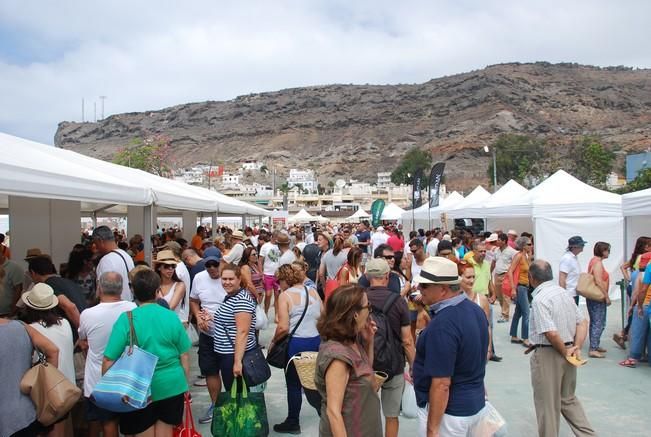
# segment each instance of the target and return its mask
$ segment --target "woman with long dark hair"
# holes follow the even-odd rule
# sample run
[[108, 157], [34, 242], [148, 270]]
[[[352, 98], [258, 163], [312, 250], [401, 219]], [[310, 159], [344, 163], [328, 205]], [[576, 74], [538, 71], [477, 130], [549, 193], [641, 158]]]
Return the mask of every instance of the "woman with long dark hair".
[[357, 247], [351, 247], [347, 255], [347, 260], [341, 270], [338, 280], [340, 286], [350, 283], [357, 283], [361, 275], [362, 251]]
[[161, 282], [160, 288], [162, 297], [168, 304], [170, 309], [176, 313], [183, 324], [187, 326], [189, 313], [189, 304], [186, 300], [186, 294], [185, 285], [177, 275], [175, 269], [179, 261], [171, 250], [163, 250], [158, 253], [156, 260], [153, 261], [154, 267], [160, 278]]
[[96, 277], [92, 258], [93, 254], [91, 250], [84, 247], [80, 250], [72, 250], [69, 256], [65, 277], [77, 283], [83, 289], [86, 302], [90, 305], [94, 304], [96, 300]]
[[611, 247], [609, 243], [603, 242], [597, 242], [594, 247], [593, 256], [588, 265], [588, 273], [593, 275], [596, 284], [603, 293], [603, 301], [596, 301], [585, 298], [590, 320], [589, 325], [589, 337], [590, 343], [589, 356], [593, 358], [604, 358], [607, 351], [599, 346], [602, 333], [605, 328], [607, 308], [611, 303], [609, 296], [610, 279], [609, 274], [602, 262], [609, 257]]
[[248, 290], [258, 303], [261, 303], [265, 293], [264, 286], [264, 274], [259, 270], [258, 261], [258, 250], [254, 247], [247, 247], [243, 252], [239, 265], [241, 273], [241, 278], [242, 286]]

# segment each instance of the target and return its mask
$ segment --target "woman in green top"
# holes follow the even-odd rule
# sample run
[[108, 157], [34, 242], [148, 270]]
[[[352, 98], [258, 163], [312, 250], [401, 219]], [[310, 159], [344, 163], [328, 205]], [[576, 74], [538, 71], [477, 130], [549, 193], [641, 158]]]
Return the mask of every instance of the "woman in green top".
[[[140, 306], [131, 312], [139, 347], [159, 357], [153, 376], [151, 386], [152, 403], [144, 409], [128, 413], [120, 414], [120, 433], [127, 435], [158, 436], [172, 436], [173, 427], [182, 422], [184, 405], [184, 393], [188, 391], [190, 341], [178, 317], [174, 312], [164, 308], [156, 303], [156, 295], [160, 287], [160, 277], [153, 271], [148, 269], [137, 272], [131, 282], [135, 298]], [[123, 313], [115, 323], [104, 354], [102, 373], [106, 372], [121, 355], [129, 342], [129, 325], [127, 313]]]

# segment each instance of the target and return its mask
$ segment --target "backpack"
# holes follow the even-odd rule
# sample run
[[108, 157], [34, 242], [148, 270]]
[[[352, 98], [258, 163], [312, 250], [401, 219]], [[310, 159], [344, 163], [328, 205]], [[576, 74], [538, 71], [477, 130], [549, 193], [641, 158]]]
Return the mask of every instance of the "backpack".
[[389, 378], [396, 375], [403, 373], [405, 364], [405, 358], [401, 335], [392, 330], [388, 317], [388, 313], [393, 305], [401, 295], [392, 292], [391, 295], [387, 300], [381, 310], [373, 305], [373, 310], [372, 317], [378, 327], [374, 337], [374, 352], [373, 367], [375, 371], [381, 371], [387, 373]]

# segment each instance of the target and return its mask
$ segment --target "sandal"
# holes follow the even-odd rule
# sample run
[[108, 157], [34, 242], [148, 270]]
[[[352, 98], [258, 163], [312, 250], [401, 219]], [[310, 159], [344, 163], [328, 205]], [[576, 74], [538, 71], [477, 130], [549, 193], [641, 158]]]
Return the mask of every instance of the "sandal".
[[523, 341], [522, 342], [522, 346], [526, 348], [528, 348], [532, 346], [532, 344], [527, 340]]
[[613, 335], [613, 340], [620, 348], [625, 350], [626, 348], [624, 337], [617, 333]]
[[592, 358], [605, 358], [605, 355], [602, 353], [596, 350], [591, 350], [588, 355]]
[[518, 338], [511, 338], [511, 343], [516, 344], [522, 344], [523, 342], [524, 341]]
[[635, 368], [637, 363], [636, 359], [628, 358], [618, 363], [619, 365], [624, 367]]
[[599, 347], [595, 349], [597, 351], [601, 353], [606, 353], [607, 351], [607, 350], [601, 347]]

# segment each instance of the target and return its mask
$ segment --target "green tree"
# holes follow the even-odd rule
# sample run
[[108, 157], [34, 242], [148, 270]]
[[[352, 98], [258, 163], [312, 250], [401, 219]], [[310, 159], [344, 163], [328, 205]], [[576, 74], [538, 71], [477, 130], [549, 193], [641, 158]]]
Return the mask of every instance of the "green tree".
[[287, 182], [284, 182], [284, 183], [279, 186], [281, 187], [278, 187], [278, 192], [279, 190], [282, 194], [286, 194], [289, 192], [290, 188]]
[[[540, 139], [524, 135], [508, 134], [504, 134], [499, 136], [495, 142], [491, 144], [490, 149], [496, 153], [497, 175], [497, 181], [498, 185], [502, 185], [512, 179], [524, 185], [529, 185], [527, 180], [540, 176], [540, 163], [544, 155], [545, 147], [545, 142]], [[493, 178], [493, 161], [491, 160], [487, 174], [492, 184]]]
[[411, 184], [413, 181], [413, 177], [418, 170], [422, 170], [425, 179], [427, 176], [432, 164], [432, 158], [430, 153], [417, 147], [412, 147], [402, 158], [398, 165], [391, 174], [391, 182], [397, 185], [404, 184]]
[[612, 170], [612, 168], [615, 158], [614, 152], [605, 148], [598, 138], [586, 136], [580, 142], [572, 154], [575, 163], [575, 167], [573, 172], [574, 176], [586, 183], [598, 187], [605, 187], [608, 176]]
[[637, 176], [629, 183], [617, 191], [621, 194], [643, 190], [651, 187], [651, 168], [646, 168], [638, 172]]
[[161, 176], [169, 176], [172, 170], [173, 164], [171, 141], [168, 136], [160, 135], [155, 135], [144, 139], [136, 138], [127, 146], [119, 150], [113, 157], [113, 162], [117, 164], [146, 171]]

